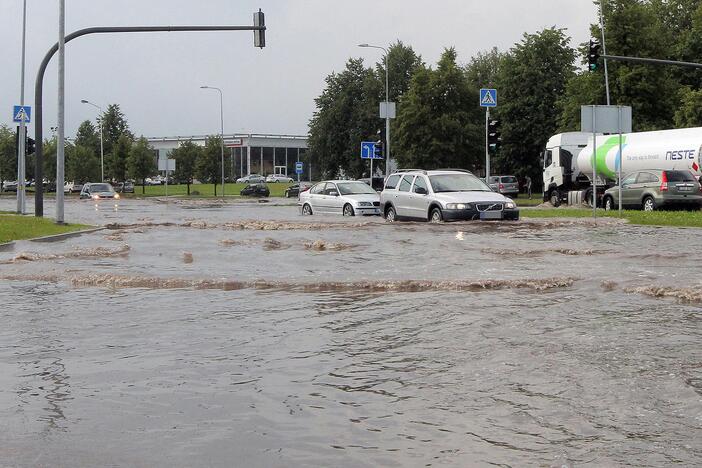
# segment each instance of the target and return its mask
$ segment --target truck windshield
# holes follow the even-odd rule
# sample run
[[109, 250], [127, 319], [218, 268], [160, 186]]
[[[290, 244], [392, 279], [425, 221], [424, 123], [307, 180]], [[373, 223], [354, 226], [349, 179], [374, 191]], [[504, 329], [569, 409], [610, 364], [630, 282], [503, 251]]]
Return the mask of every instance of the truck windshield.
[[473, 175], [469, 174], [444, 174], [442, 175], [434, 175], [429, 177], [432, 188], [435, 193], [446, 192], [488, 191], [492, 191], [485, 183]]

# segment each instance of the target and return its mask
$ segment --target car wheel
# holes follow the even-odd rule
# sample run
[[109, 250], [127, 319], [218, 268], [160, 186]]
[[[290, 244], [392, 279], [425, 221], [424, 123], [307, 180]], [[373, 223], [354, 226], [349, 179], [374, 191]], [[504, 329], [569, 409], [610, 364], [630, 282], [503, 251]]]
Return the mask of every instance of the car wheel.
[[560, 204], [560, 197], [559, 193], [557, 189], [553, 189], [550, 193], [549, 200], [551, 204], [555, 207], [558, 207]]
[[354, 212], [353, 207], [349, 204], [348, 203], [344, 205], [343, 210], [343, 216], [354, 216]]
[[394, 208], [395, 207], [389, 206], [385, 211], [385, 218], [387, 222], [395, 222], [396, 220], [396, 212]]
[[306, 204], [303, 205], [302, 211], [302, 215], [304, 216], [311, 215], [313, 214], [312, 209], [310, 205], [306, 203]]
[[430, 222], [435, 223], [439, 223], [443, 221], [443, 217], [440, 209], [438, 208], [433, 208], [430, 214], [429, 221]]
[[643, 210], [646, 211], [653, 211], [656, 209], [656, 205], [654, 200], [651, 196], [647, 196], [643, 199], [642, 206]]
[[610, 211], [614, 209], [614, 207], [613, 198], [608, 196], [609, 197], [605, 197], [604, 206], [604, 207], [606, 211]]

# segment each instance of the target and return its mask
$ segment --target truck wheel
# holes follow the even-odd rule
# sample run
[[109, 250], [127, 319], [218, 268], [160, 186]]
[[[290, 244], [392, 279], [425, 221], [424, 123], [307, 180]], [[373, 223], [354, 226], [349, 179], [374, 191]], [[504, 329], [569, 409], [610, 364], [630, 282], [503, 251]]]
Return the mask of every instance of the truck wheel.
[[610, 211], [613, 210], [614, 207], [613, 198], [608, 196], [609, 197], [605, 197], [604, 203], [604, 207], [606, 211]]
[[557, 189], [553, 189], [550, 193], [549, 200], [551, 204], [555, 207], [558, 207], [560, 204], [560, 195], [558, 190]]
[[654, 211], [656, 208], [655, 200], [650, 196], [646, 196], [643, 200], [642, 207], [644, 211]]

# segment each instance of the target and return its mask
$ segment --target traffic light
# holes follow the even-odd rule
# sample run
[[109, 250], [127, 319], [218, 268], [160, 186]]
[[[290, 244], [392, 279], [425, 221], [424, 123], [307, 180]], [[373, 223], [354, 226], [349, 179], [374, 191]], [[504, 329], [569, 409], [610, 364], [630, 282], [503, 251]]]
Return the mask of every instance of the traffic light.
[[599, 41], [595, 39], [591, 39], [589, 42], [588, 63], [589, 71], [596, 71], [598, 68], [598, 61], [600, 57], [600, 50], [602, 46]]
[[35, 140], [31, 138], [27, 137], [26, 139], [25, 148], [25, 154], [27, 155], [31, 155], [35, 153]]
[[[265, 48], [265, 30], [254, 30], [254, 47]], [[253, 20], [254, 26], [265, 26], [265, 21], [264, 14], [259, 8], [259, 11], [253, 14]]]
[[385, 153], [385, 144], [386, 140], [385, 129], [381, 128], [376, 132], [377, 138], [375, 148], [376, 154], [374, 155], [378, 158], [383, 158]]
[[488, 124], [488, 144], [490, 148], [494, 151], [496, 151], [501, 143], [500, 122], [499, 120], [490, 120]]

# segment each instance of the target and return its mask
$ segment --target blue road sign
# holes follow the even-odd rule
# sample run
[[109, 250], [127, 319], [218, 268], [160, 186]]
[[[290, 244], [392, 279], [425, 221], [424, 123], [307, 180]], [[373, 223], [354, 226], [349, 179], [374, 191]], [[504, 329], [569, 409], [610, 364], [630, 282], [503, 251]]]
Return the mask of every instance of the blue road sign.
[[23, 122], [26, 123], [30, 123], [31, 119], [31, 106], [17, 106], [17, 105], [13, 107], [13, 122], [19, 123]]
[[361, 143], [361, 159], [383, 159], [379, 152], [375, 142], [371, 141], [365, 141]]
[[497, 89], [480, 89], [480, 107], [497, 107]]
[[298, 161], [297, 163], [296, 161], [295, 170], [296, 174], [302, 174], [303, 172], [303, 162]]

